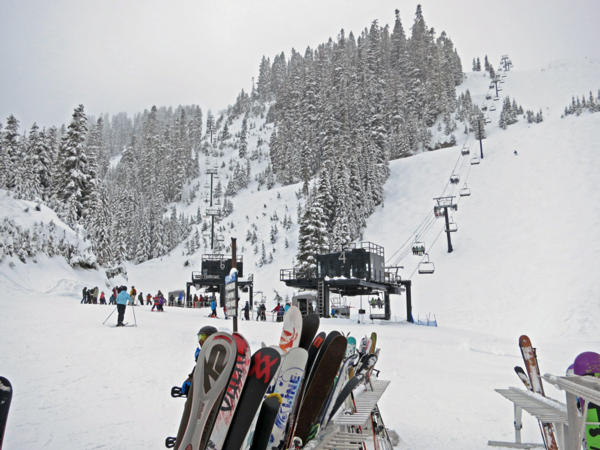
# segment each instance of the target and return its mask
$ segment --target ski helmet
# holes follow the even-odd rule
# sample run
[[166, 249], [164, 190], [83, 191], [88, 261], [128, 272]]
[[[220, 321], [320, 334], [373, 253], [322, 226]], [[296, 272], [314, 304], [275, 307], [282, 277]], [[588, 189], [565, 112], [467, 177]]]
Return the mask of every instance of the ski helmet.
[[198, 341], [200, 346], [202, 346], [205, 340], [211, 335], [217, 332], [218, 331], [214, 326], [206, 325], [208, 326], [203, 326], [198, 332]]

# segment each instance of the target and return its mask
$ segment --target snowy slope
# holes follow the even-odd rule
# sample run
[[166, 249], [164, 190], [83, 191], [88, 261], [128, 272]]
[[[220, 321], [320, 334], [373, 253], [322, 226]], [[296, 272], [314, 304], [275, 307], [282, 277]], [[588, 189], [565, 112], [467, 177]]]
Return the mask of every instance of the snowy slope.
[[[385, 188], [385, 205], [370, 218], [364, 238], [384, 246], [388, 261], [406, 266], [401, 275], [412, 279], [414, 314], [436, 313], [439, 328], [420, 327], [404, 323], [404, 297], [392, 298], [393, 323], [360, 324], [342, 319], [323, 320], [322, 329], [350, 331], [357, 337], [375, 330], [379, 336], [381, 378], [393, 380], [380, 406], [386, 425], [401, 435], [401, 449], [483, 449], [489, 439], [512, 439], [512, 406], [492, 389], [519, 384], [511, 369], [522, 361], [516, 344], [519, 334], [528, 332], [538, 350], [542, 371], [561, 374], [579, 352], [600, 347], [594, 325], [600, 317], [595, 298], [600, 287], [594, 268], [600, 252], [600, 205], [593, 197], [600, 163], [598, 154], [600, 114], [560, 119], [562, 109], [574, 95], [598, 89], [599, 65], [585, 60], [576, 66], [552, 65], [541, 71], [508, 73], [503, 94], [513, 97], [526, 109], [543, 109], [545, 122], [529, 126], [522, 121], [503, 130], [496, 127], [500, 110], [496, 110], [484, 144], [484, 159], [478, 167], [458, 155], [465, 139], [473, 153], [477, 148], [471, 137], [457, 135], [459, 147], [424, 154], [391, 163], [392, 175]], [[138, 326], [119, 329], [101, 325], [114, 308], [110, 306], [78, 304], [82, 285], [102, 285], [102, 277], [97, 272], [73, 270], [59, 259], [40, 259], [38, 264], [1, 263], [0, 373], [13, 381], [15, 392], [5, 440], [5, 449], [163, 448], [164, 437], [176, 432], [184, 401], [169, 397], [170, 386], [181, 383], [192, 368], [196, 329], [208, 322], [229, 330], [232, 322], [207, 318], [207, 311], [168, 308], [162, 315], [144, 307], [135, 309]], [[419, 259], [410, 254], [402, 258], [418, 227], [432, 210], [434, 196], [456, 192], [466, 179], [473, 195], [461, 199], [454, 217], [459, 229], [453, 236], [454, 253], [447, 254], [444, 234], [435, 241], [442, 224], [438, 218], [423, 236], [437, 271], [429, 276], [413, 274]], [[252, 186], [234, 198], [234, 235], [242, 246], [247, 229], [254, 222], [266, 237], [274, 209], [282, 219], [285, 206], [296, 221], [296, 186], [252, 193]], [[198, 266], [200, 254], [189, 259], [176, 250], [169, 256], [128, 268], [129, 282], [143, 292], [181, 288], [193, 269], [182, 265], [187, 258]], [[278, 275], [279, 268], [292, 266], [297, 224], [287, 237], [291, 247], [285, 250], [282, 234], [276, 245], [273, 264], [253, 269], [254, 254], [244, 253], [247, 272], [255, 272], [256, 288], [272, 300], [274, 289], [285, 292]], [[276, 343], [281, 329], [277, 323], [240, 322], [240, 329], [255, 351], [263, 342]], [[481, 74], [470, 74], [464, 86], [482, 103], [489, 83]], [[523, 439], [540, 442], [537, 425], [526, 417]], [[453, 170], [461, 175], [459, 187], [447, 185]], [[126, 320], [134, 322], [132, 310], [128, 308]], [[549, 393], [562, 400], [562, 396], [548, 388]]]

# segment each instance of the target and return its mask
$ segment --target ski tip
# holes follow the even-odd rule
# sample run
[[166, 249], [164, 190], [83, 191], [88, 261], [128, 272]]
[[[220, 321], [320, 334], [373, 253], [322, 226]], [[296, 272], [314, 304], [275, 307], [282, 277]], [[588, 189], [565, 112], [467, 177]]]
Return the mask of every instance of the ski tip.
[[519, 338], [519, 344], [520, 346], [527, 345], [531, 345], [531, 343], [530, 338], [526, 335], [521, 335]]
[[525, 373], [524, 369], [520, 366], [515, 366], [514, 369], [515, 372], [520, 373]]

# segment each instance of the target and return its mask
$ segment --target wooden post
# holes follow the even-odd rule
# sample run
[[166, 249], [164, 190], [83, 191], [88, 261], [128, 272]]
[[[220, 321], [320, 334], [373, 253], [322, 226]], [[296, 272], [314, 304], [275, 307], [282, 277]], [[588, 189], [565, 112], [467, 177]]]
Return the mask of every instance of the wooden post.
[[[236, 270], [236, 238], [231, 237], [232, 255], [232, 268]], [[233, 331], [236, 332], [238, 331], [238, 317], [237, 319], [238, 304], [239, 298], [236, 297], [235, 303], [236, 313], [233, 318]]]

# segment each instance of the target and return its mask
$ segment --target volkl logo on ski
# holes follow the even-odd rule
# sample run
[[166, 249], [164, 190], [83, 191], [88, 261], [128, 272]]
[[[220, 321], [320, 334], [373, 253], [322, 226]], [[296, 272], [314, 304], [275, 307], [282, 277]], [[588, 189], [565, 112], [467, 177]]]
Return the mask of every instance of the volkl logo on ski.
[[213, 348], [207, 360], [205, 358], [204, 379], [203, 381], [205, 393], [209, 392], [212, 386], [211, 378], [213, 382], [217, 380], [225, 368], [226, 364], [227, 349], [222, 344], [216, 344]]
[[261, 356], [260, 354], [255, 354], [256, 363], [252, 367], [249, 376], [251, 376], [255, 374], [257, 379], [263, 379], [266, 384], [270, 382], [271, 376], [271, 367], [279, 360], [273, 359], [268, 355]]

